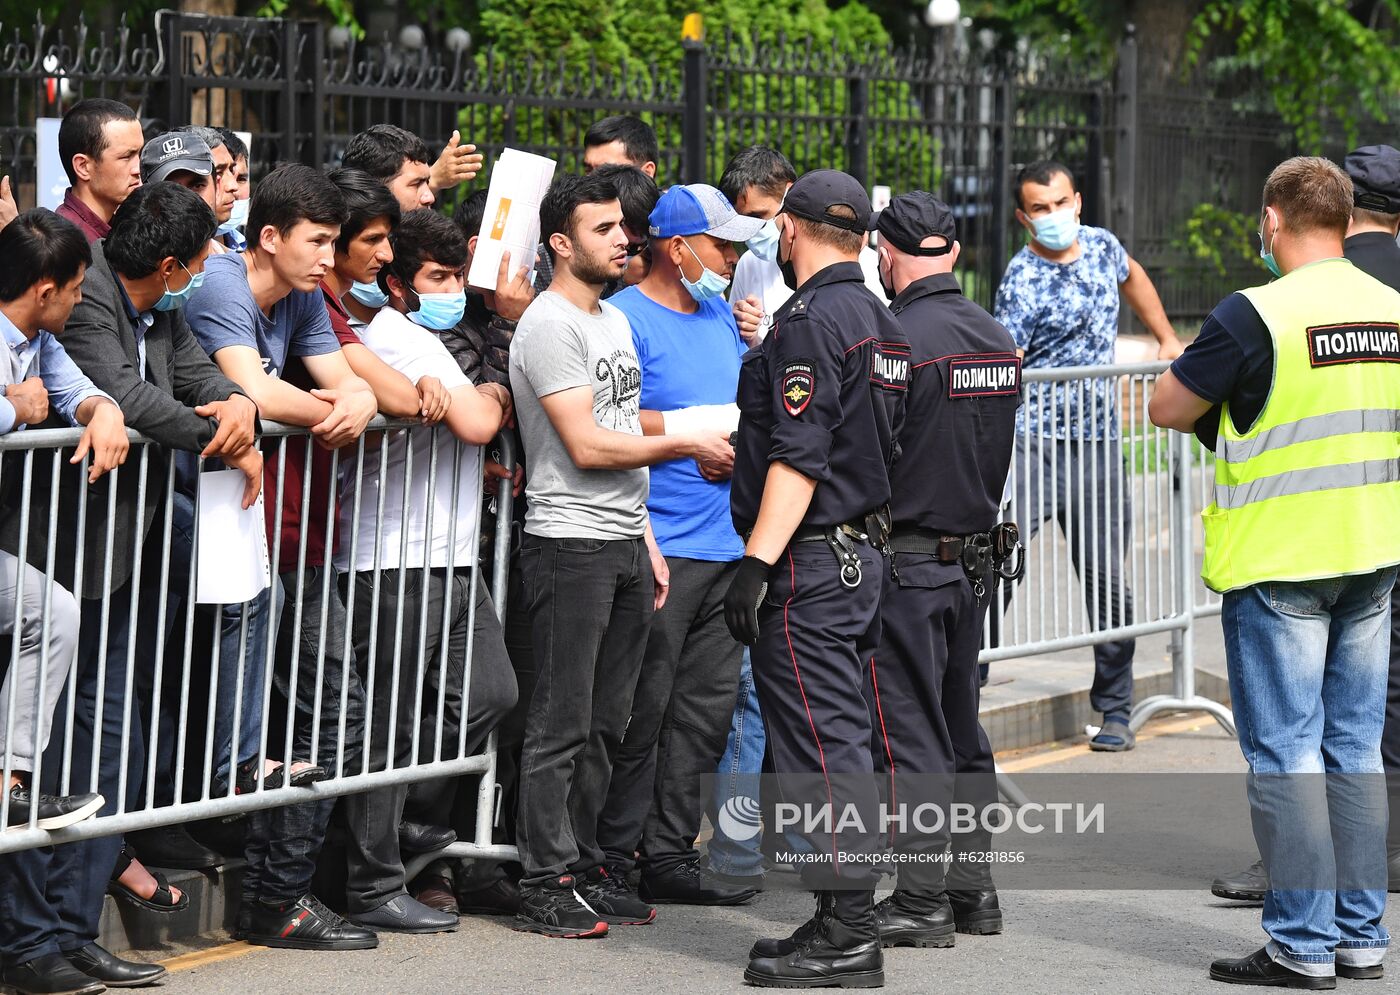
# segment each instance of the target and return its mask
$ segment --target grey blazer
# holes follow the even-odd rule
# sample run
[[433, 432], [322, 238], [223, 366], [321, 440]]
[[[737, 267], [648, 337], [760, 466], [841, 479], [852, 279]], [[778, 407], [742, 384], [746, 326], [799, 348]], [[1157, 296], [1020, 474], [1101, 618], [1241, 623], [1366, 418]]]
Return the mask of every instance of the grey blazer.
[[[201, 452], [218, 428], [212, 420], [195, 414], [194, 407], [243, 393], [237, 385], [222, 374], [195, 339], [180, 311], [156, 312], [153, 324], [145, 331], [146, 377], [142, 376], [133, 324], [116, 276], [105, 257], [101, 242], [92, 243], [93, 259], [82, 284], [82, 297], [58, 339], [74, 362], [99, 387], [118, 402], [128, 426], [160, 444], [147, 447], [145, 493], [138, 541], [137, 518], [142, 449], [134, 447], [117, 475], [114, 537], [110, 577], [104, 568], [111, 473], [89, 487], [76, 469], [65, 464], [60, 472], [55, 577], [71, 590], [77, 553], [78, 506], [85, 493], [88, 502], [83, 559], [82, 598], [102, 598], [131, 579], [135, 553], [157, 519], [168, 529], [168, 511], [162, 512], [171, 448]], [[40, 570], [45, 569], [51, 488], [51, 462], [35, 458], [29, 519], [30, 531], [27, 559]], [[21, 463], [18, 453], [8, 453], [0, 493], [0, 548], [18, 554]], [[45, 427], [63, 424], [52, 419]]]

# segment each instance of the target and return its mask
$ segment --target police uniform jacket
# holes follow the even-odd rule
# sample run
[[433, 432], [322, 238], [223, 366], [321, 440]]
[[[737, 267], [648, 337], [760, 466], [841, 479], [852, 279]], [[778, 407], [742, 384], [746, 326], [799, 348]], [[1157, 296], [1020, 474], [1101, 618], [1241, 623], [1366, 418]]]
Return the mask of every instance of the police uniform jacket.
[[911, 371], [906, 414], [899, 440], [902, 457], [893, 467], [891, 508], [896, 532], [919, 528], [945, 535], [962, 535], [989, 530], [995, 523], [1014, 444], [1015, 414], [1021, 395], [1021, 361], [1010, 333], [978, 305], [964, 297], [953, 274], [935, 274], [908, 285], [890, 306], [911, 347]]
[[909, 343], [887, 307], [867, 289], [859, 263], [842, 261], [811, 276], [775, 315], [773, 332], [743, 358], [738, 389], [740, 420], [731, 495], [732, 520], [742, 535], [756, 522], [769, 462], [780, 461], [818, 483], [802, 525], [825, 526], [858, 520], [867, 512], [884, 505], [890, 498], [889, 468], [897, 454], [897, 442], [909, 377]]

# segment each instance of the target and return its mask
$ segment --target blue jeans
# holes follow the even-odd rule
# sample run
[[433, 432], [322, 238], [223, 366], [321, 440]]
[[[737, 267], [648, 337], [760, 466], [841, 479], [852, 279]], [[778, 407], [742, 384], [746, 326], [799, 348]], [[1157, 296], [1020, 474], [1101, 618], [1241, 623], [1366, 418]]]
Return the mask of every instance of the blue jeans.
[[[714, 795], [714, 809], [717, 816], [727, 810], [736, 818], [713, 819], [714, 833], [708, 847], [709, 866], [717, 872], [739, 877], [763, 874], [763, 858], [760, 846], [761, 834], [758, 824], [761, 773], [765, 747], [765, 733], [754, 684], [749, 649], [744, 650], [735, 707], [726, 745], [719, 764]], [[755, 831], [741, 840], [724, 831], [728, 825], [738, 835], [746, 834], [751, 824]]]
[[1387, 687], [1389, 603], [1395, 567], [1366, 574], [1295, 583], [1262, 583], [1225, 594], [1222, 617], [1233, 708], [1239, 741], [1249, 766], [1248, 788], [1254, 832], [1273, 884], [1264, 901], [1263, 920], [1270, 955], [1289, 968], [1314, 976], [1332, 976], [1334, 960], [1354, 967], [1380, 964], [1390, 937], [1381, 920], [1386, 900], [1386, 803], [1380, 748]]

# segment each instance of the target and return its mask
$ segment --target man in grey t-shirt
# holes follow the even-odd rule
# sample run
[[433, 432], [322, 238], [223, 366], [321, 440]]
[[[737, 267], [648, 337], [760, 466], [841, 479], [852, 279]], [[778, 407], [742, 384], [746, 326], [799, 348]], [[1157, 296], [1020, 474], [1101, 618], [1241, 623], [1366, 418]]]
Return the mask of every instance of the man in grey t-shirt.
[[593, 422], [605, 430], [641, 437], [639, 416], [640, 370], [627, 318], [611, 304], [599, 301], [597, 314], [585, 311], [552, 289], [541, 294], [520, 319], [512, 345], [510, 369], [512, 390], [518, 401], [518, 419], [531, 465], [527, 488], [526, 532], [549, 538], [580, 537], [614, 540], [640, 537], [645, 531], [649, 473], [644, 467], [612, 469], [582, 469], [572, 461], [566, 445], [547, 417], [541, 399], [577, 387], [591, 390]]
[[629, 718], [653, 612], [663, 605], [670, 578], [646, 517], [648, 478], [644, 466], [690, 456], [704, 464], [733, 458], [721, 433], [642, 437], [639, 417], [640, 371], [627, 319], [599, 298], [606, 284], [620, 277], [628, 259], [617, 190], [607, 177], [560, 175], [541, 204], [541, 228], [555, 265], [551, 286], [530, 305], [518, 324], [510, 354], [511, 385], [528, 462], [526, 523], [520, 563], [531, 615], [536, 681], [526, 714], [519, 779], [518, 841], [524, 873], [516, 928], [562, 938], [605, 935], [609, 924], [649, 923], [656, 913], [605, 869], [597, 837], [598, 817], [611, 781], [612, 764]]

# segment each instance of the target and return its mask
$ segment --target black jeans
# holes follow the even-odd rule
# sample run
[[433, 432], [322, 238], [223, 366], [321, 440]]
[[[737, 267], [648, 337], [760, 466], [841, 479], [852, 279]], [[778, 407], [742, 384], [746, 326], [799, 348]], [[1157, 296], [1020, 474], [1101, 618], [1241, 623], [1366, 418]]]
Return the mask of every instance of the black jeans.
[[598, 819], [611, 781], [612, 769], [629, 717], [653, 614], [654, 579], [643, 539], [611, 540], [577, 538], [549, 539], [526, 534], [520, 558], [532, 620], [536, 681], [526, 719], [520, 771], [519, 845], [525, 885], [538, 884], [567, 872], [579, 875], [603, 864], [605, 856], [597, 841]]
[[671, 584], [667, 602], [654, 619], [626, 733], [614, 765], [611, 786], [598, 826], [598, 839], [609, 865], [630, 872], [639, 846], [643, 867], [661, 873], [698, 856], [694, 843], [714, 787], [715, 770], [728, 735], [743, 657], [742, 648], [729, 633], [723, 617], [723, 601], [736, 567], [735, 563], [667, 558]]
[[[363, 739], [365, 698], [353, 654], [346, 654], [346, 607], [341, 598], [337, 571], [329, 565], [282, 573], [280, 580], [285, 595], [278, 632], [272, 683], [277, 693], [268, 711], [268, 756], [313, 760], [335, 776], [359, 772]], [[336, 800], [329, 798], [249, 813], [245, 846], [244, 898], [278, 904], [291, 902], [307, 894]]]
[[[1018, 524], [1027, 547], [1048, 518], [1055, 518], [1065, 535], [1072, 560], [1081, 580], [1086, 609], [1095, 629], [1101, 630], [1133, 623], [1133, 595], [1127, 585], [1125, 561], [1131, 552], [1132, 490], [1113, 439], [1062, 440], [1033, 437], [1028, 441], [1018, 435], [1013, 461], [1015, 480], [1008, 519]], [[1132, 706], [1134, 639], [1098, 643], [1094, 646], [1095, 674], [1090, 693], [1091, 706], [1101, 713], [1127, 712]], [[1003, 584], [1004, 603], [1010, 602], [1015, 585]]]
[[[360, 673], [369, 695], [367, 757], [370, 772], [400, 767], [475, 754], [499, 721], [516, 703], [516, 683], [484, 577], [473, 596], [471, 571], [422, 570], [381, 570], [377, 582], [371, 570], [354, 574], [354, 646]], [[368, 912], [407, 892], [397, 833], [410, 787], [404, 783], [345, 797], [342, 804], [347, 830], [347, 909], [352, 913]], [[418, 817], [439, 824], [447, 823], [458, 780], [454, 778], [420, 784]], [[460, 749], [464, 693], [468, 703], [464, 749]], [[467, 640], [472, 636], [472, 653], [468, 670]], [[378, 624], [372, 636], [371, 620], [376, 614]]]

